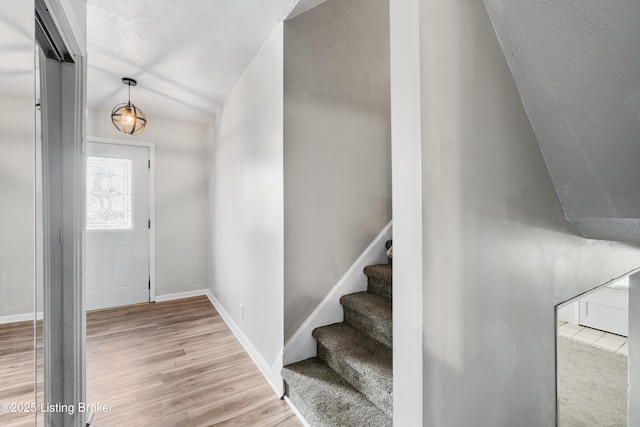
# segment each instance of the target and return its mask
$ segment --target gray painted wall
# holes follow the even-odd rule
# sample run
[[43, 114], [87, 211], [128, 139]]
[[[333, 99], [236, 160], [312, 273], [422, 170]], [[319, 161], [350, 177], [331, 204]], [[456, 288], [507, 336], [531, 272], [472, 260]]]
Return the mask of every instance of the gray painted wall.
[[[423, 314], [413, 322], [423, 324], [423, 424], [431, 426], [549, 426], [555, 424], [555, 305], [579, 293], [595, 287], [640, 266], [640, 251], [634, 247], [612, 242], [587, 240], [567, 223], [533, 131], [483, 3], [464, 0], [420, 1], [420, 33], [422, 124], [422, 162], [421, 175], [423, 202]], [[394, 210], [394, 223], [412, 213]], [[395, 307], [410, 304], [411, 300], [398, 301], [394, 294]], [[394, 347], [395, 354], [402, 353], [404, 348]], [[411, 322], [395, 329], [411, 328]]]
[[35, 227], [35, 149], [33, 81], [25, 89], [25, 96], [20, 97], [0, 95], [0, 181], [0, 316], [34, 313]]
[[34, 290], [35, 212], [35, 132], [34, 35], [34, 1], [27, 1], [0, 8], [0, 58], [0, 153], [0, 246], [0, 316], [4, 316], [33, 313]]
[[283, 179], [283, 59], [282, 24], [278, 26], [227, 98], [217, 117], [216, 135], [210, 150], [209, 189], [209, 250], [210, 290], [250, 344], [254, 359], [263, 373], [270, 376], [272, 387], [282, 389], [281, 377], [283, 340], [283, 266], [284, 262]]
[[391, 218], [390, 120], [389, 77], [389, 20], [387, 0], [330, 0], [286, 22], [284, 26], [284, 181], [285, 241], [285, 340], [292, 335]]
[[[110, 111], [89, 109], [87, 115], [87, 135], [113, 139], [150, 142], [155, 144], [156, 152], [155, 179], [156, 239], [156, 296], [204, 289], [207, 283], [205, 261], [206, 242], [205, 221], [207, 190], [207, 128], [204, 124], [179, 121], [154, 116], [149, 118], [149, 124], [140, 136], [129, 137], [117, 131], [110, 120]], [[140, 106], [144, 112], [144, 104]]]

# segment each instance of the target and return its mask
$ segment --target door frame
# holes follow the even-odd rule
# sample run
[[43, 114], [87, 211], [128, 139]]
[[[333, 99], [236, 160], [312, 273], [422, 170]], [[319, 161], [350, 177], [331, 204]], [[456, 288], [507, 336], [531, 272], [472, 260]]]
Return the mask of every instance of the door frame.
[[[46, 112], [41, 122], [42, 142], [34, 138], [34, 143], [42, 143], [42, 192], [43, 224], [42, 233], [44, 337], [43, 349], [44, 383], [44, 403], [52, 402], [75, 406], [86, 401], [85, 384], [86, 329], [83, 293], [82, 268], [83, 243], [81, 228], [84, 221], [84, 160], [87, 52], [84, 28], [79, 26], [76, 14], [87, 9], [81, 5], [72, 6], [68, 0], [39, 0], [37, 6], [43, 5], [53, 22], [44, 24], [48, 33], [57, 32], [72, 61], [56, 67], [43, 66], [40, 71], [42, 111]], [[74, 411], [48, 412], [44, 413], [46, 425], [85, 426], [87, 413]], [[47, 89], [59, 85], [60, 94], [43, 95]], [[34, 49], [37, 42], [34, 35]]]
[[88, 136], [87, 143], [93, 142], [98, 143], [148, 148], [149, 152], [149, 158], [151, 166], [149, 169], [149, 217], [151, 224], [149, 231], [149, 275], [150, 279], [149, 302], [155, 302], [156, 300], [155, 245], [155, 223], [156, 225], [155, 211], [155, 144], [151, 142], [123, 140], [108, 138]]

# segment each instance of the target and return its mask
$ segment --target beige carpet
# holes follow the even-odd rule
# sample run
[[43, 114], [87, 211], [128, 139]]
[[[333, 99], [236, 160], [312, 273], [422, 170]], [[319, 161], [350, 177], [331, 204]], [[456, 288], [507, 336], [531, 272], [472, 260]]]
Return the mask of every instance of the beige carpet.
[[628, 378], [627, 369], [627, 357], [564, 337], [558, 337], [558, 373], [559, 427], [618, 427], [627, 425]]

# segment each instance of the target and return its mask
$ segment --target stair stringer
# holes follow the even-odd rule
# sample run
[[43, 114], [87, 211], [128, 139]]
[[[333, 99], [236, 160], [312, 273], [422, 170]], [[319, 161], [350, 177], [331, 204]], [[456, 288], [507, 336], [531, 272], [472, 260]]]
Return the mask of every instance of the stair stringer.
[[322, 301], [286, 343], [284, 347], [283, 356], [284, 366], [316, 356], [316, 341], [312, 336], [312, 332], [315, 328], [343, 321], [343, 310], [339, 300], [344, 295], [367, 290], [367, 277], [361, 273], [365, 266], [387, 262], [385, 242], [392, 238], [392, 220], [380, 232], [341, 278]]

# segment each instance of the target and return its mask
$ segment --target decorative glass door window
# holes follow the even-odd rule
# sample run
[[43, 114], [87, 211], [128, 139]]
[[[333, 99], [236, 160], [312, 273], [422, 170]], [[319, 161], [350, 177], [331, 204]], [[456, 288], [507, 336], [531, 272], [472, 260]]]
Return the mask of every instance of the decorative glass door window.
[[86, 189], [86, 230], [132, 230], [132, 202], [131, 159], [126, 159], [86, 156], [86, 174], [87, 178]]

